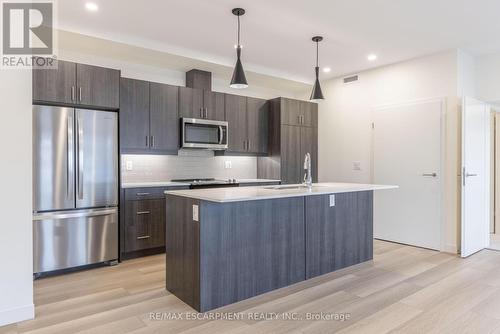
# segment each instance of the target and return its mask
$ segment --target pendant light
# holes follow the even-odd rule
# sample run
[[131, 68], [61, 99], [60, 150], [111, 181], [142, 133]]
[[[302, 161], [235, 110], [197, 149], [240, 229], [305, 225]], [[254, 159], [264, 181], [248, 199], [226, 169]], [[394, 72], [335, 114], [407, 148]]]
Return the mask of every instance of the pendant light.
[[239, 89], [248, 87], [248, 84], [246, 78], [240, 58], [241, 58], [240, 32], [240, 16], [245, 15], [245, 10], [241, 8], [233, 8], [232, 13], [238, 17], [238, 43], [236, 48], [237, 54], [237, 59], [232, 78], [230, 85], [231, 88], [235, 88]]
[[316, 43], [316, 61], [315, 74], [316, 78], [315, 81], [311, 95], [310, 100], [313, 101], [319, 102], [319, 101], [324, 99], [319, 80], [319, 42], [323, 40], [323, 37], [319, 36], [312, 37], [312, 41]]

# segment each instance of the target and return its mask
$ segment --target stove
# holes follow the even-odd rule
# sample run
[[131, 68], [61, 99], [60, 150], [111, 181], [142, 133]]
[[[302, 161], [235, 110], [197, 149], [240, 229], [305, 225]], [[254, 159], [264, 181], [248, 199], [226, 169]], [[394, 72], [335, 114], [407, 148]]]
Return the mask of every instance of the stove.
[[189, 183], [191, 189], [213, 188], [232, 187], [239, 187], [239, 183], [235, 179], [231, 179], [223, 180], [212, 178], [202, 178], [198, 179], [179, 179], [171, 180], [172, 182]]

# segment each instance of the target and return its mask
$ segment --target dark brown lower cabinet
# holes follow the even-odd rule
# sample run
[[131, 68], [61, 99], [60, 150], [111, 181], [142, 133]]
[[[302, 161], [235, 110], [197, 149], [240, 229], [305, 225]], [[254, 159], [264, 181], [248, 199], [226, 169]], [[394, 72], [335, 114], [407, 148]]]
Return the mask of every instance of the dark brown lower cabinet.
[[[306, 275], [307, 279], [373, 259], [373, 191], [355, 192], [313, 196], [305, 197], [306, 223]], [[333, 196], [332, 203], [329, 197]]]
[[128, 252], [141, 250], [150, 248], [165, 247], [165, 209], [164, 205], [165, 201], [161, 199], [147, 199], [143, 200], [127, 201], [126, 205], [125, 244], [125, 251]]

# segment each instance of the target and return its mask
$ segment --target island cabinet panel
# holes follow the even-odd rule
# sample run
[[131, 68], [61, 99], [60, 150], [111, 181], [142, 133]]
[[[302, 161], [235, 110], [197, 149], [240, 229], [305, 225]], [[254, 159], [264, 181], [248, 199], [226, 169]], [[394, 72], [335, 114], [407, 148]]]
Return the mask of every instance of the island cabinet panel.
[[200, 311], [200, 223], [193, 220], [193, 205], [199, 208], [200, 202], [197, 200], [183, 197], [171, 196], [167, 196], [166, 201], [166, 209], [167, 213], [166, 226], [166, 289], [192, 307]]
[[[327, 195], [309, 196], [305, 197], [306, 227], [306, 279], [310, 278], [373, 259], [373, 191], [364, 191]], [[330, 196], [334, 196], [334, 202], [330, 203]]]

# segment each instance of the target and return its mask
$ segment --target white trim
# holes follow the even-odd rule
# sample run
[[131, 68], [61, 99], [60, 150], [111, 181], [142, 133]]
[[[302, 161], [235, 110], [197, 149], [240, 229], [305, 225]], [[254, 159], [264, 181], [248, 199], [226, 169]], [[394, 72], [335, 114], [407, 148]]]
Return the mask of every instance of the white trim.
[[[446, 139], [447, 133], [448, 97], [434, 97], [432, 98], [426, 98], [410, 100], [401, 102], [376, 105], [371, 108], [371, 120], [370, 124], [372, 125], [374, 121], [373, 115], [375, 111], [387, 109], [396, 107], [435, 102], [441, 102], [440, 129], [440, 172], [442, 176], [439, 179], [441, 191], [439, 195], [440, 207], [440, 247], [439, 251], [457, 254], [457, 246], [447, 245], [446, 242], [446, 232], [447, 212], [445, 196], [446, 192], [446, 182], [448, 175], [447, 176], [446, 162], [447, 152], [446, 147], [447, 143]], [[371, 142], [370, 149], [370, 182], [374, 184], [374, 133], [372, 130], [370, 138]]]
[[23, 306], [6, 310], [0, 311], [0, 326], [2, 326], [15, 323], [26, 320], [34, 319], [35, 313], [34, 308], [34, 304], [31, 304]]

